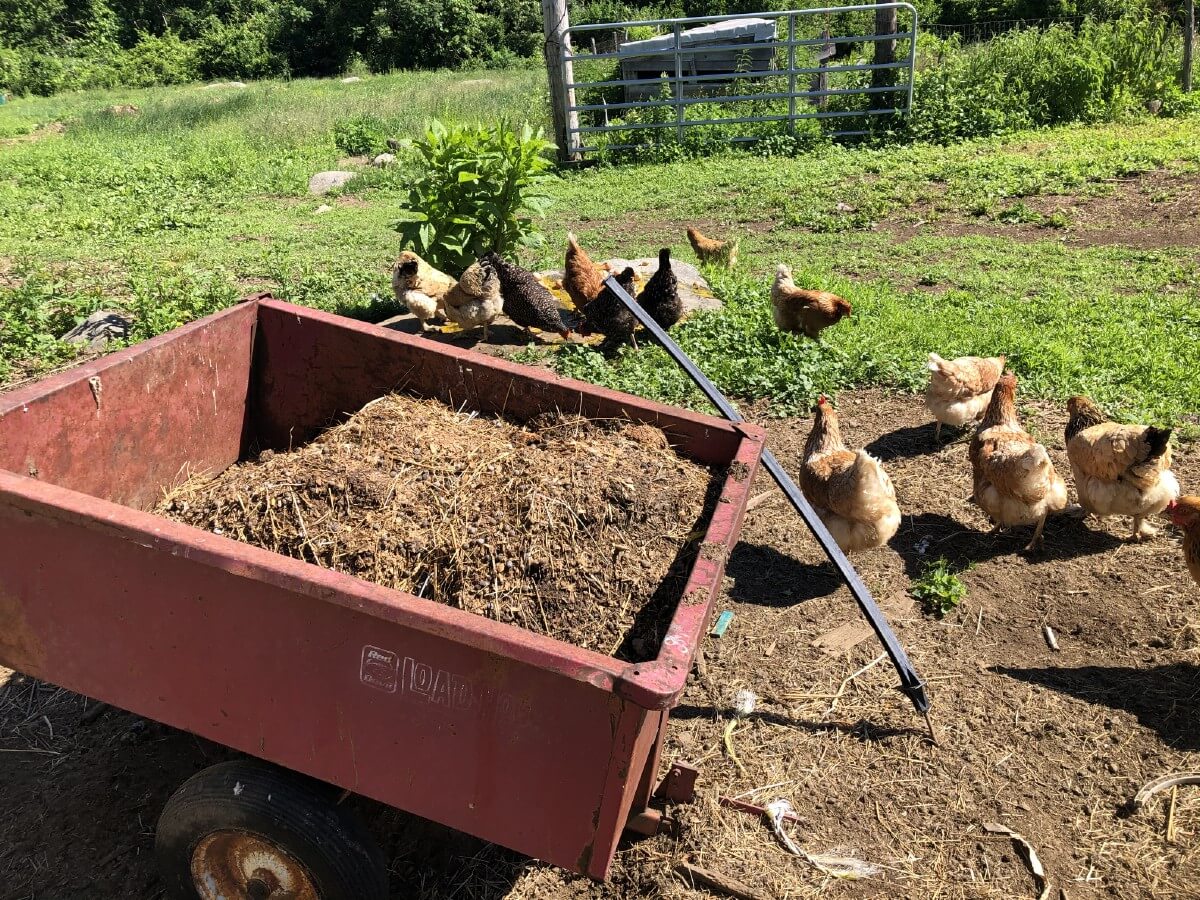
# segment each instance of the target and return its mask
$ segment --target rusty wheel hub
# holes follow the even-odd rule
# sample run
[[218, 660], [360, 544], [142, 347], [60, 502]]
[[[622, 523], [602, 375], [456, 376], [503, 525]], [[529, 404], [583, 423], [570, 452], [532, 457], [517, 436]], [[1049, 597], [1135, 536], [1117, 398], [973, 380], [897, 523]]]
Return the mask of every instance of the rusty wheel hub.
[[277, 845], [256, 835], [231, 830], [214, 832], [201, 840], [193, 853], [190, 867], [194, 885], [202, 900], [320, 900], [310, 875], [301, 863]]

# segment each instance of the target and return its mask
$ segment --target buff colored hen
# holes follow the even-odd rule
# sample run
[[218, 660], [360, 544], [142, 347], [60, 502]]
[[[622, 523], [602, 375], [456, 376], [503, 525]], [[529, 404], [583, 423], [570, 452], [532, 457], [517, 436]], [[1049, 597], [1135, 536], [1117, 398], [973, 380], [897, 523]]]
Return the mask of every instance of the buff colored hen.
[[995, 386], [1003, 371], [1005, 360], [1003, 356], [992, 358], [968, 357], [946, 360], [935, 353], [929, 353], [928, 365], [930, 379], [924, 401], [936, 421], [935, 441], [939, 441], [943, 425], [960, 428], [981, 418], [988, 407]]
[[842, 550], [847, 553], [882, 547], [897, 533], [901, 518], [894, 487], [882, 465], [864, 450], [851, 451], [842, 440], [837, 413], [823, 395], [816, 406], [814, 424], [806, 444], [800, 478], [801, 489]]
[[404, 303], [420, 323], [422, 331], [428, 330], [429, 322], [444, 312], [443, 298], [457, 284], [454, 278], [434, 268], [413, 251], [403, 251], [392, 268], [392, 286], [396, 299]]
[[456, 286], [445, 295], [443, 303], [446, 316], [464, 329], [483, 327], [483, 339], [487, 341], [489, 325], [504, 311], [498, 272], [486, 261], [478, 261], [464, 271]]
[[1171, 470], [1171, 430], [1148, 426], [1122, 424], [1110, 421], [1100, 408], [1086, 397], [1076, 396], [1068, 401], [1069, 420], [1066, 430], [1066, 447], [1081, 505], [1085, 510], [1101, 518], [1114, 515], [1127, 515], [1133, 518], [1133, 541], [1153, 536], [1157, 532], [1144, 520], [1160, 513], [1179, 496], [1180, 486]]
[[980, 427], [970, 445], [969, 454], [973, 469], [975, 501], [999, 528], [1026, 525], [1036, 525], [1033, 537], [1026, 550], [1031, 551], [1042, 545], [1045, 520], [1051, 514], [1063, 511], [1067, 505], [1067, 489], [1064, 481], [1057, 473], [1046, 449], [1025, 431], [1018, 418], [1015, 406], [1016, 376], [1007, 372], [998, 381]]

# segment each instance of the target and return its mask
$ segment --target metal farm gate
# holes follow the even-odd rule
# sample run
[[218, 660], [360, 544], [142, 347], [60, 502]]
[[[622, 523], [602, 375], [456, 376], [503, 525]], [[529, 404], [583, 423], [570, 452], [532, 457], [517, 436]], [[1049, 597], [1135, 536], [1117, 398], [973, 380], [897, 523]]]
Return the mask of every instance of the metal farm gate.
[[843, 137], [870, 133], [869, 118], [903, 115], [910, 109], [919, 14], [908, 1], [717, 16], [649, 20], [570, 26], [564, 0], [542, 0], [546, 18], [547, 54], [557, 139], [563, 158], [573, 159], [603, 150], [624, 150], [663, 140], [668, 134], [681, 142], [698, 133], [715, 141], [751, 142], [775, 135], [795, 134], [801, 120], [820, 120], [825, 135]]

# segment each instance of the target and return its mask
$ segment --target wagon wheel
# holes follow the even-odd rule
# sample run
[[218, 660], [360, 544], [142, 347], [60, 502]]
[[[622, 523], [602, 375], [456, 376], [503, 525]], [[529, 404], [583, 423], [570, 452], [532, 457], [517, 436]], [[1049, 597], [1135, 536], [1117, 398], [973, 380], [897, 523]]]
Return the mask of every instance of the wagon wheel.
[[386, 900], [387, 876], [381, 851], [355, 816], [335, 803], [329, 787], [256, 760], [236, 760], [207, 768], [189, 779], [166, 803], [157, 826], [156, 852], [165, 887], [170, 897], [188, 900]]

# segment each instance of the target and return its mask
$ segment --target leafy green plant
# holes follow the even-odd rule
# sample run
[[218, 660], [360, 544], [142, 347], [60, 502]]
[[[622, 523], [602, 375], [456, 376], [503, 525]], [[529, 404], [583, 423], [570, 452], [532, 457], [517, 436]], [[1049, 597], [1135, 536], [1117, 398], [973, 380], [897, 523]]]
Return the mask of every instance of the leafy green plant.
[[344, 152], [353, 155], [367, 155], [381, 150], [385, 145], [388, 134], [386, 124], [380, 117], [370, 114], [363, 114], [335, 121], [333, 127], [333, 139], [336, 146]]
[[543, 189], [551, 163], [546, 154], [554, 145], [545, 139], [542, 129], [535, 130], [527, 124], [517, 131], [506, 118], [494, 125], [448, 127], [434, 120], [422, 138], [413, 143], [421, 159], [422, 169], [411, 189], [402, 217], [394, 225], [404, 245], [412, 248], [433, 265], [457, 275], [487, 251], [507, 254], [519, 246], [538, 246], [542, 237], [532, 216], [544, 214], [550, 202]]
[[921, 603], [926, 613], [941, 618], [956, 609], [967, 595], [967, 589], [955, 570], [944, 557], [927, 563], [920, 577], [913, 582], [910, 593], [915, 599]]

